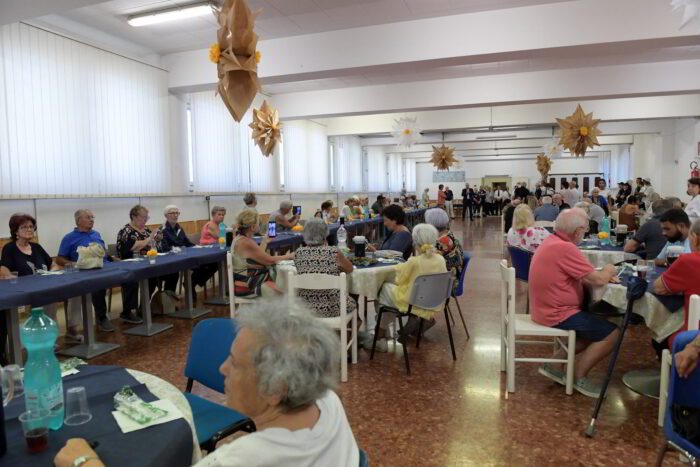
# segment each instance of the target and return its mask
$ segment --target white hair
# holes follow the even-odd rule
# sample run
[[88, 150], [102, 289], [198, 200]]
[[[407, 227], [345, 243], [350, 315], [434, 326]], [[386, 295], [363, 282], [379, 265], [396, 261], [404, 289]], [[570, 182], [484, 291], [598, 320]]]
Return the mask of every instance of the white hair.
[[324, 220], [320, 218], [312, 218], [305, 222], [304, 227], [304, 234], [303, 232], [304, 242], [309, 246], [318, 246], [324, 244], [328, 235], [328, 227]]
[[589, 213], [590, 209], [590, 207], [588, 203], [584, 202], [577, 202], [574, 207], [577, 208], [584, 210], [587, 214]]
[[243, 308], [237, 313], [236, 321], [240, 329], [248, 329], [254, 333], [258, 339], [258, 345], [251, 352], [251, 361], [255, 369], [258, 393], [265, 396], [281, 397], [280, 407], [285, 413], [309, 406], [337, 385], [337, 371], [340, 358], [338, 348], [338, 338], [329, 326], [313, 317], [308, 309], [295, 301], [288, 301], [281, 299], [257, 299], [254, 304]]
[[172, 204], [171, 205], [167, 205], [164, 209], [164, 212], [163, 210], [164, 215], [167, 215], [169, 211], [174, 209], [175, 210], [179, 210], [177, 206]]
[[555, 231], [564, 233], [569, 236], [573, 235], [577, 228], [588, 228], [588, 216], [585, 210], [578, 208], [571, 209], [568, 209], [561, 212], [556, 219], [555, 224]]
[[88, 209], [79, 209], [75, 211], [74, 216], [74, 217], [76, 224], [83, 215], [89, 213], [87, 212], [92, 212]]
[[430, 256], [435, 252], [435, 248], [439, 235], [438, 231], [433, 225], [422, 223], [417, 225], [413, 228], [412, 235], [414, 245], [421, 253]]
[[424, 216], [425, 218], [425, 222], [433, 226], [438, 230], [446, 230], [449, 226], [449, 218], [447, 214], [443, 209], [437, 208], [431, 208], [426, 211]]
[[279, 208], [282, 209], [288, 209], [292, 208], [293, 204], [290, 200], [284, 200], [280, 202]]
[[552, 200], [553, 201], [551, 196], [545, 196], [543, 197], [542, 198], [542, 204], [552, 204]]

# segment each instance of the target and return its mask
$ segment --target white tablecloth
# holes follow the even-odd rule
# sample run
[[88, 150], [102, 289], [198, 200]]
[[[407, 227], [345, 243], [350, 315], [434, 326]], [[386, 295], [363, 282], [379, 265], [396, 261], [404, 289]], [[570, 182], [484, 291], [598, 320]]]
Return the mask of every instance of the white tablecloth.
[[189, 404], [183, 393], [170, 383], [160, 378], [150, 374], [135, 370], [128, 369], [127, 371], [138, 381], [146, 386], [149, 391], [158, 398], [170, 400], [181, 412], [190, 426], [193, 438], [193, 449], [192, 464], [198, 463], [202, 456], [198, 441], [192, 412]]
[[641, 259], [640, 257], [633, 253], [626, 253], [622, 251], [614, 251], [588, 250], [584, 249], [580, 250], [593, 266], [597, 268], [603, 267], [607, 264], [614, 264], [625, 261]]

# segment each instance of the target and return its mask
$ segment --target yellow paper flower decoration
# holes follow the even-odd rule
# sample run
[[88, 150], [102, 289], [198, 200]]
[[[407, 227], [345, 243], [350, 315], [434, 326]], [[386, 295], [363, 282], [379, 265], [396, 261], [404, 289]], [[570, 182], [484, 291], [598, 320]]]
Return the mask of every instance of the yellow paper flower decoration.
[[220, 58], [221, 52], [221, 51], [220, 47], [218, 43], [214, 43], [216, 44], [212, 44], [209, 50], [209, 58], [212, 63], [218, 64]]
[[599, 232], [598, 234], [598, 238], [601, 240], [607, 239], [609, 236], [607, 232]]
[[586, 114], [579, 104], [573, 114], [564, 119], [556, 118], [561, 130], [561, 134], [559, 142], [575, 156], [585, 156], [586, 150], [595, 146], [600, 146], [597, 137], [602, 132], [598, 129], [599, 119], [593, 119], [592, 113]]
[[255, 55], [255, 63], [258, 64], [260, 63], [262, 54], [261, 53], [259, 50], [256, 50]]
[[158, 254], [156, 249], [151, 249], [147, 251], [147, 256], [150, 257], [154, 257]]
[[439, 170], [449, 170], [449, 168], [457, 162], [457, 160], [454, 154], [455, 148], [449, 147], [443, 144], [439, 147], [433, 145], [433, 152], [431, 156], [431, 161], [435, 167]]
[[553, 164], [551, 158], [544, 154], [545, 153], [541, 153], [537, 155], [537, 168], [538, 172], [542, 175], [542, 181], [545, 182]]
[[273, 153], [276, 146], [281, 140], [281, 131], [282, 125], [279, 120], [278, 111], [274, 109], [264, 100], [260, 109], [253, 109], [253, 122], [248, 125], [252, 130], [252, 138], [259, 147], [264, 156], [268, 157]]

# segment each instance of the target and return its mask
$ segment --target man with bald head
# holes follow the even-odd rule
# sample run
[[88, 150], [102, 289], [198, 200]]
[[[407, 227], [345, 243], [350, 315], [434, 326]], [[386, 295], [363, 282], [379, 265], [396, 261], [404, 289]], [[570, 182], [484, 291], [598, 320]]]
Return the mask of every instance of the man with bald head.
[[[545, 239], [536, 251], [531, 263], [529, 277], [530, 312], [533, 321], [539, 324], [560, 329], [576, 331], [575, 389], [585, 395], [592, 397], [598, 397], [601, 387], [589, 380], [586, 375], [595, 365], [609, 355], [619, 334], [617, 327], [613, 324], [583, 310], [584, 300], [584, 287], [602, 286], [617, 279], [617, 269], [609, 264], [597, 272], [577, 247], [588, 230], [589, 220], [585, 211], [579, 208], [564, 210], [557, 218], [555, 225], [555, 234]], [[566, 384], [562, 365], [545, 364], [538, 370], [541, 374], [561, 384]], [[562, 348], [555, 352], [554, 358], [564, 358], [565, 354]]]

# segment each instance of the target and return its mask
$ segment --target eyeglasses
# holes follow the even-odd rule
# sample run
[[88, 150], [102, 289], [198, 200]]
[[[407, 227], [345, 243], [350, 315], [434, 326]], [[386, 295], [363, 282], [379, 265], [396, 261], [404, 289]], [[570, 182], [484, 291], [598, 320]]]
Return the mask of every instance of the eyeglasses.
[[37, 228], [33, 225], [23, 225], [25, 226], [20, 226], [18, 230], [31, 231], [35, 231], [36, 229]]
[[181, 213], [178, 211], [170, 211], [172, 212], [168, 212], [167, 215], [178, 215]]

